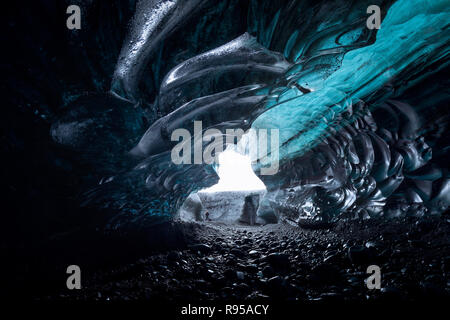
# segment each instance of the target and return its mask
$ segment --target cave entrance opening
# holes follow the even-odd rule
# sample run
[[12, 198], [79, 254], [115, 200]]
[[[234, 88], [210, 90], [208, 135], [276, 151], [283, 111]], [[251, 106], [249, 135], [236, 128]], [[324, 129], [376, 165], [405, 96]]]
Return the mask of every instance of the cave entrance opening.
[[217, 184], [190, 195], [186, 200], [180, 209], [179, 214], [180, 220], [193, 221], [218, 222], [228, 224], [244, 224], [253, 225], [258, 224], [257, 213], [260, 201], [266, 192], [266, 188], [263, 182], [257, 177], [252, 168], [250, 157], [239, 153], [232, 148], [228, 148], [219, 155], [217, 171], [220, 180]]

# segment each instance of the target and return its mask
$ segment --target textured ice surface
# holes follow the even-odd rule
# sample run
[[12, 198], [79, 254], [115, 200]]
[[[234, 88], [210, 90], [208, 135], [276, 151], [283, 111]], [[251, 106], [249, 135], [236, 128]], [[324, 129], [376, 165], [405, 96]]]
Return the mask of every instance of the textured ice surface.
[[[439, 129], [425, 126], [417, 105], [398, 102], [396, 98], [448, 65], [449, 19], [448, 1], [399, 0], [395, 1], [375, 1], [386, 9], [381, 29], [369, 31], [365, 24], [367, 6], [374, 3], [363, 1], [353, 4], [347, 1], [324, 2], [296, 1], [278, 4], [268, 1], [252, 1], [249, 7], [249, 31], [256, 39], [248, 34], [182, 62], [166, 75], [155, 104], [162, 116], [152, 124], [133, 151], [137, 165], [132, 169], [115, 175], [89, 194], [87, 203], [112, 209], [108, 227], [123, 228], [152, 223], [160, 217], [171, 217], [190, 193], [213, 184], [217, 177], [210, 165], [175, 166], [170, 160], [170, 133], [177, 128], [193, 129], [193, 121], [203, 121], [203, 128], [279, 128], [281, 144], [279, 155], [280, 170], [276, 175], [262, 177], [269, 191], [260, 212], [270, 212], [269, 206], [282, 218], [301, 223], [305, 221], [332, 221], [342, 217], [362, 218], [411, 214], [420, 215], [443, 212], [449, 205], [448, 193], [449, 181], [447, 170], [438, 159], [433, 162], [431, 149], [424, 137], [437, 146], [443, 134], [439, 109], [431, 122]], [[113, 80], [112, 91], [132, 101], [136, 99], [140, 77], [152, 51], [179, 28], [187, 17], [193, 17], [206, 1], [142, 1], [131, 26], [130, 38], [124, 43]], [[424, 90], [416, 93], [417, 100], [409, 99], [422, 107], [429, 100]], [[68, 126], [63, 122], [59, 128], [53, 128], [57, 139], [63, 139]], [[257, 172], [267, 162], [268, 158], [253, 166]], [[431, 92], [437, 92], [440, 84], [429, 84]]]
[[[414, 70], [420, 64], [429, 62], [431, 56], [435, 61], [442, 59], [448, 55], [448, 50], [444, 49], [449, 40], [449, 33], [446, 25], [450, 18], [448, 1], [435, 1], [431, 2], [415, 1], [397, 1], [389, 10], [377, 34], [375, 44], [349, 51], [344, 56], [337, 70], [325, 77], [315, 80], [310, 87], [314, 91], [304, 95], [292, 84], [293, 88], [287, 88], [274, 102], [270, 101], [266, 108], [271, 108], [261, 115], [253, 122], [252, 127], [257, 128], [279, 128], [282, 147], [279, 154], [281, 158], [291, 158], [299, 153], [307, 150], [317, 142], [326, 132], [329, 127], [335, 125], [341, 125], [336, 117], [346, 110], [347, 105], [368, 97], [390, 82], [395, 82], [397, 76], [401, 73], [409, 73], [407, 77], [412, 77], [422, 69]], [[301, 85], [303, 80], [301, 75], [294, 81]], [[308, 63], [302, 66], [302, 70], [308, 69]]]
[[131, 31], [124, 43], [114, 75], [112, 83], [112, 91], [130, 100], [135, 101], [138, 94], [138, 85], [146, 64], [151, 53], [161, 45], [165, 38], [172, 33], [194, 12], [201, 9], [202, 5], [208, 1], [202, 0], [140, 0], [137, 5], [135, 16], [131, 24]]
[[159, 97], [159, 107], [164, 111], [170, 111], [175, 107], [196, 98], [216, 93], [219, 87], [222, 91], [236, 87], [236, 80], [243, 84], [268, 83], [283, 74], [292, 65], [284, 59], [282, 54], [269, 51], [258, 43], [255, 38], [246, 33], [231, 42], [192, 58], [180, 64], [167, 74], [162, 82]]

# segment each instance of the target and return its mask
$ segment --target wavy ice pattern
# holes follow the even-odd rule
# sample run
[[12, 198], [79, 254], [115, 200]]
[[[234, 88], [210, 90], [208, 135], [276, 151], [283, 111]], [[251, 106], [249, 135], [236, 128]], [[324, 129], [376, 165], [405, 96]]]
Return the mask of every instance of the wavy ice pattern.
[[[126, 158], [126, 163], [133, 166], [111, 174], [86, 194], [85, 205], [108, 209], [106, 220], [107, 229], [136, 230], [172, 217], [191, 192], [213, 185], [218, 179], [211, 165], [174, 165], [170, 159], [170, 133], [177, 128], [191, 129], [193, 121], [203, 121], [203, 129], [251, 128], [278, 128], [280, 133], [279, 172], [272, 176], [260, 176], [269, 190], [260, 205], [260, 218], [270, 221], [283, 219], [289, 222], [304, 225], [326, 224], [341, 218], [365, 218], [436, 214], [443, 213], [450, 204], [450, 182], [447, 167], [432, 157], [432, 146], [440, 146], [445, 132], [446, 115], [436, 116], [430, 121], [426, 114], [442, 114], [441, 106], [430, 106], [429, 96], [417, 93], [417, 99], [401, 100], [402, 94], [414, 89], [448, 65], [449, 20], [450, 16], [448, 1], [399, 0], [395, 1], [324, 2], [302, 1], [286, 1], [274, 9], [270, 1], [250, 1], [248, 32], [228, 43], [184, 61], [167, 74], [162, 81], [155, 106], [162, 115], [150, 127]], [[127, 39], [122, 48], [113, 79], [111, 100], [128, 110], [139, 98], [139, 82], [150, 55], [190, 17], [200, 14], [210, 1], [143, 1], [139, 4]], [[53, 125], [52, 136], [61, 143], [72, 147], [80, 134], [66, 129], [78, 126], [73, 112]], [[380, 30], [368, 30], [365, 23], [366, 9], [371, 4], [381, 5], [384, 14]], [[448, 95], [439, 84], [431, 83], [433, 93]], [[269, 158], [262, 158], [254, 166], [256, 174]], [[423, 105], [429, 105], [429, 112], [422, 111]], [[135, 137], [135, 131], [131, 129], [126, 133]], [[440, 157], [448, 157], [446, 148]], [[406, 103], [415, 100], [417, 106]]]

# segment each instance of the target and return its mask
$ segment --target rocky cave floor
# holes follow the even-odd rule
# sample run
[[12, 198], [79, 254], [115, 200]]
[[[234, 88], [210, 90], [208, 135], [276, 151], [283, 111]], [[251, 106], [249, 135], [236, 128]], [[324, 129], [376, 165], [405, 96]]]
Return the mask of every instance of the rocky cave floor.
[[[448, 215], [422, 220], [409, 218], [386, 221], [365, 221], [341, 222], [328, 229], [315, 230], [298, 228], [284, 223], [261, 226], [225, 225], [213, 222], [185, 223], [190, 231], [186, 248], [153, 253], [134, 262], [99, 270], [95, 274], [85, 275], [82, 290], [66, 291], [43, 299], [70, 301], [146, 300], [185, 301], [196, 302], [232, 300], [241, 301], [272, 300], [327, 301], [413, 301], [427, 299], [448, 299], [450, 295], [450, 248], [449, 243], [450, 219]], [[367, 265], [377, 264], [381, 269], [381, 290], [368, 290], [365, 284]]]

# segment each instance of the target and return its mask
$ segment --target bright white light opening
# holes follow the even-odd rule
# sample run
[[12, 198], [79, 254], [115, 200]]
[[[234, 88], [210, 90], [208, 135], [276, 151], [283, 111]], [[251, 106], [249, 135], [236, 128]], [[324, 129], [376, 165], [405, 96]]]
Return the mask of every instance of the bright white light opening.
[[218, 184], [214, 185], [209, 188], [201, 190], [200, 192], [205, 192], [210, 193], [226, 191], [255, 191], [266, 190], [264, 183], [258, 178], [252, 169], [250, 157], [241, 154], [231, 149], [227, 149], [219, 155], [219, 163], [218, 172], [219, 180]]

